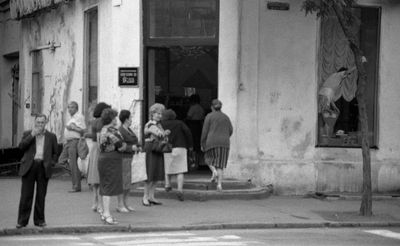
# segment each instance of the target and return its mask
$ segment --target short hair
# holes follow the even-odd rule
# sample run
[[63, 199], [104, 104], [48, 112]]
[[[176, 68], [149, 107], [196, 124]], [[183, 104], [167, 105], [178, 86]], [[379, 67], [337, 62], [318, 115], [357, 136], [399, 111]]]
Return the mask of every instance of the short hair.
[[129, 110], [121, 110], [119, 114], [119, 119], [121, 122], [122, 123], [123, 123], [130, 117], [131, 113]]
[[211, 105], [212, 103], [212, 106], [214, 109], [218, 111], [221, 110], [222, 106], [222, 102], [221, 101], [217, 99], [213, 99]]
[[339, 68], [339, 70], [337, 72], [347, 71], [349, 69], [345, 67], [343, 67]]
[[163, 113], [164, 109], [165, 111], [165, 107], [164, 105], [159, 103], [156, 103], [154, 104], [150, 107], [149, 112], [150, 119], [152, 119], [152, 115], [157, 112], [162, 113]]
[[107, 108], [111, 108], [111, 105], [109, 105], [104, 102], [101, 102], [97, 104], [94, 109], [93, 113], [93, 117], [96, 118], [100, 118], [103, 110]]
[[47, 121], [47, 116], [44, 114], [36, 114], [35, 117], [35, 122], [37, 118], [45, 118], [45, 121]]
[[101, 121], [103, 125], [104, 126], [110, 124], [113, 120], [118, 114], [119, 113], [115, 110], [110, 108], [107, 108], [103, 110], [101, 116]]
[[72, 101], [68, 104], [71, 104], [75, 106], [78, 111], [79, 108], [78, 103], [76, 101]]
[[175, 120], [176, 118], [176, 114], [174, 110], [172, 109], [166, 109], [168, 110], [164, 110], [162, 119], [165, 120]]

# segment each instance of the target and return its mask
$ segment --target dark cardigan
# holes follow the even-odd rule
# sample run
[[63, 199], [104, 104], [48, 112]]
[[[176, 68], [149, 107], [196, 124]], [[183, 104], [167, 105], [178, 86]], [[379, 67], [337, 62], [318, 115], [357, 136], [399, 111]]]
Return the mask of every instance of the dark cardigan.
[[165, 130], [170, 130], [171, 132], [169, 136], [168, 137], [170, 143], [172, 144], [173, 148], [177, 147], [188, 148], [193, 148], [193, 140], [192, 135], [189, 128], [187, 127], [185, 123], [179, 120], [175, 120], [174, 119], [170, 120], [165, 120], [161, 122], [162, 126]]

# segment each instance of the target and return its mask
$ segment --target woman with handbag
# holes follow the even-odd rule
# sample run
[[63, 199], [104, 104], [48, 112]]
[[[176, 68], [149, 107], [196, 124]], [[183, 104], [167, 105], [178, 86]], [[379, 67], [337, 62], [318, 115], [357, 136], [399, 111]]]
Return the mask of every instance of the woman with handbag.
[[117, 212], [125, 213], [135, 211], [133, 207], [129, 206], [127, 201], [131, 185], [131, 176], [132, 172], [131, 167], [132, 157], [135, 152], [139, 150], [138, 139], [135, 133], [131, 129], [130, 127], [132, 123], [131, 111], [127, 110], [121, 110], [119, 117], [121, 124], [119, 128], [119, 132], [120, 132], [124, 140], [127, 144], [127, 147], [125, 153], [122, 158], [122, 175], [123, 191], [123, 195], [118, 197], [118, 203]]
[[162, 123], [163, 128], [172, 131], [168, 137], [169, 141], [172, 145], [172, 153], [164, 153], [165, 167], [165, 189], [167, 192], [171, 190], [170, 179], [170, 175], [176, 175], [177, 183], [177, 196], [178, 200], [182, 201], [184, 200], [183, 191], [184, 173], [188, 172], [187, 152], [188, 148], [191, 152], [193, 149], [193, 138], [190, 130], [186, 124], [182, 121], [176, 119], [176, 113], [171, 109], [169, 109], [164, 111]]
[[118, 196], [123, 194], [122, 175], [122, 153], [127, 151], [127, 146], [117, 128], [117, 111], [108, 108], [102, 111], [101, 119], [103, 126], [100, 132], [98, 141], [100, 148], [100, 152], [98, 162], [98, 166], [100, 182], [100, 193], [103, 197], [103, 207], [104, 211], [101, 217], [106, 224], [113, 225], [119, 223], [110, 215], [110, 200], [112, 196]]
[[147, 179], [144, 186], [144, 193], [142, 203], [145, 206], [158, 205], [162, 205], [162, 203], [156, 200], [154, 196], [156, 186], [158, 181], [164, 180], [164, 159], [162, 141], [169, 133], [169, 131], [164, 131], [164, 130], [160, 122], [162, 117], [162, 114], [165, 109], [163, 104], [156, 103], [149, 108], [150, 121], [146, 123], [144, 129], [145, 139], [146, 165]]

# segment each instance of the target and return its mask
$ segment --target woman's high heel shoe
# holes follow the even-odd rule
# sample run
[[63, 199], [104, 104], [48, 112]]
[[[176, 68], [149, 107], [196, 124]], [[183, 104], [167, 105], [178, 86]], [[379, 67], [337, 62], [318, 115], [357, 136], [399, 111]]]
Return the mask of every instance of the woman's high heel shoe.
[[148, 200], [150, 204], [155, 205], [162, 205], [162, 203], [157, 201], [151, 200], [150, 199]]
[[106, 216], [108, 217], [105, 217], [104, 223], [110, 225], [115, 225], [119, 223], [111, 216]]
[[149, 200], [144, 200], [143, 198], [142, 202], [143, 206], [151, 206], [151, 202], [150, 204]]

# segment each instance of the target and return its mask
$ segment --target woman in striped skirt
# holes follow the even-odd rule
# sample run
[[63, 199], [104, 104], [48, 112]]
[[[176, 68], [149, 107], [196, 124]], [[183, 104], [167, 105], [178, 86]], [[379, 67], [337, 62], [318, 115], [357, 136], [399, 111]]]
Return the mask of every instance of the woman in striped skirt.
[[207, 115], [205, 119], [202, 131], [201, 140], [201, 147], [205, 154], [205, 160], [206, 164], [211, 168], [212, 174], [211, 182], [215, 182], [217, 178], [217, 190], [220, 191], [222, 190], [222, 185], [223, 169], [226, 168], [229, 154], [230, 142], [230, 136], [232, 135], [233, 129], [231, 122], [228, 116], [222, 112], [221, 113], [222, 103], [217, 99], [213, 99], [211, 107], [212, 112]]

